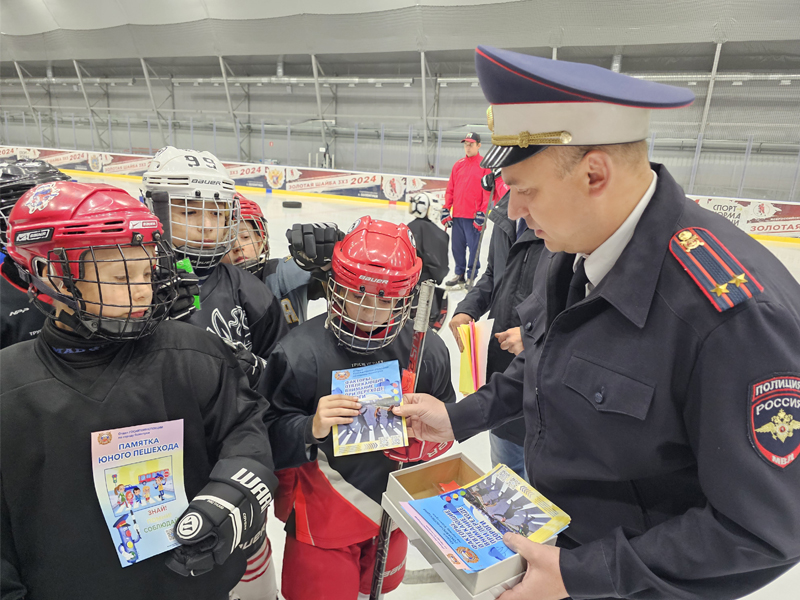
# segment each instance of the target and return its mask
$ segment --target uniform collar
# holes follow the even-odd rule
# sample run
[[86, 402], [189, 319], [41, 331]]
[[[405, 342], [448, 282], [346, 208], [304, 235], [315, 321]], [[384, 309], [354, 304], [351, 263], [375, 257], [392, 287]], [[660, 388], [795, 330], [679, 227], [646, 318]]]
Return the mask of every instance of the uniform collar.
[[685, 208], [685, 193], [663, 165], [650, 163], [658, 178], [654, 193], [635, 227], [632, 237], [609, 272], [600, 282], [593, 292], [603, 297], [630, 321], [640, 328], [645, 325], [670, 239]]

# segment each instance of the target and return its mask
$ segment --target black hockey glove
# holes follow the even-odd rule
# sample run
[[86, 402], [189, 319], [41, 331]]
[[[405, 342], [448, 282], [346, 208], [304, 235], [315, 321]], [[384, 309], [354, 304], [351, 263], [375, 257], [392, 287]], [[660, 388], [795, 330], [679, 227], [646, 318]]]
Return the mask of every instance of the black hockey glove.
[[174, 285], [177, 291], [178, 296], [169, 311], [169, 319], [176, 320], [185, 320], [198, 309], [196, 299], [200, 296], [199, 278], [195, 273], [178, 270], [176, 273], [176, 277]]
[[260, 378], [266, 365], [266, 360], [254, 354], [251, 350], [247, 349], [243, 343], [238, 341], [233, 341], [225, 338], [221, 338], [231, 350], [239, 363], [240, 368], [244, 371], [247, 376], [250, 387], [254, 389]]
[[277, 478], [263, 465], [246, 457], [219, 461], [211, 473], [210, 481], [190, 503], [188, 508], [178, 520], [175, 529], [175, 537], [182, 545], [172, 551], [165, 561], [170, 569], [183, 576], [196, 576], [208, 572], [216, 565], [222, 565], [238, 547], [259, 534], [265, 521], [266, 509], [272, 501], [272, 490], [277, 489]]
[[286, 232], [290, 253], [300, 267], [307, 271], [326, 270], [330, 268], [335, 243], [342, 240], [345, 234], [333, 223], [315, 223], [311, 224], [296, 224]]
[[491, 192], [495, 189], [495, 179], [501, 176], [501, 169], [496, 169], [484, 175], [481, 180], [481, 184], [484, 190]]

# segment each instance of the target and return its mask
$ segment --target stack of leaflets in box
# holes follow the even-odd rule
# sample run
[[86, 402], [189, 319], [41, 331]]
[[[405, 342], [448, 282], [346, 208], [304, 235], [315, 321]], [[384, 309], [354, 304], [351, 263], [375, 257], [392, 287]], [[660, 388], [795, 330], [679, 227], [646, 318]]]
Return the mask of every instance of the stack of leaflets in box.
[[348, 425], [334, 425], [334, 456], [340, 456], [408, 446], [408, 436], [405, 418], [393, 415], [392, 407], [402, 404], [402, 391], [399, 364], [397, 360], [356, 368], [332, 372], [331, 394], [342, 394], [357, 397], [362, 407], [352, 423]]
[[545, 542], [568, 527], [570, 517], [538, 492], [505, 465], [497, 465], [494, 469], [469, 485], [432, 497], [400, 503], [402, 507], [423, 530], [456, 568], [468, 572], [480, 571], [516, 554], [503, 543], [502, 536], [508, 532], [520, 534], [535, 542]]

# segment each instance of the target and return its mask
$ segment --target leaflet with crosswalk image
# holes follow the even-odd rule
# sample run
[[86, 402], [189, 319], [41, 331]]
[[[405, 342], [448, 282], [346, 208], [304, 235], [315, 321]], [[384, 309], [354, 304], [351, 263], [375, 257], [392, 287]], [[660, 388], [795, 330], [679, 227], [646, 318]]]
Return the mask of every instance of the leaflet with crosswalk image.
[[405, 419], [392, 414], [391, 407], [402, 404], [402, 391], [399, 364], [396, 360], [383, 363], [333, 372], [331, 394], [342, 394], [357, 397], [362, 406], [358, 415], [350, 425], [333, 425], [334, 456], [340, 456], [408, 446], [408, 437]]

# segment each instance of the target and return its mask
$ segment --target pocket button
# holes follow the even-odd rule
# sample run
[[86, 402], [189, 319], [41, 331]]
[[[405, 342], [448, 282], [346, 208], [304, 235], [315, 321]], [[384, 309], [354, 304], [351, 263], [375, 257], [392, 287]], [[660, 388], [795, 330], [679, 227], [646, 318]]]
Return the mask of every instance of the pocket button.
[[599, 391], [594, 394], [594, 399], [597, 404], [602, 404], [604, 400], [604, 391], [605, 391], [604, 387], [601, 387]]

